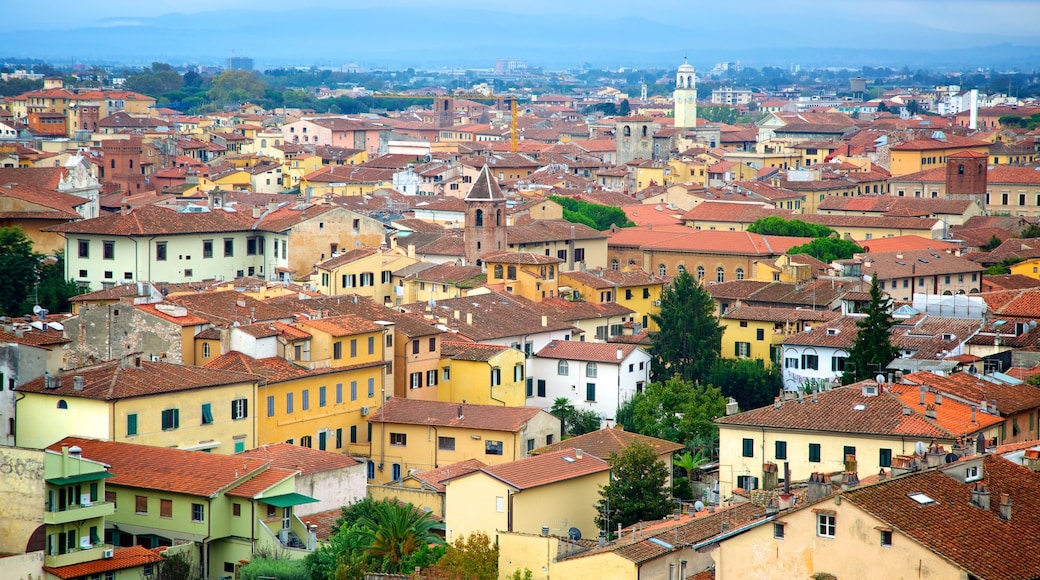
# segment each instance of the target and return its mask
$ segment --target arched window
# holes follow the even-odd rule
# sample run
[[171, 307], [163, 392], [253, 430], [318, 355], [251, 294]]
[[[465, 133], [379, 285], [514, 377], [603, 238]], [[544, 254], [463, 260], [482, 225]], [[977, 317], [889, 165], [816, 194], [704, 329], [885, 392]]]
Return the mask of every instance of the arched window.
[[686, 272], [686, 268], [683, 264], [679, 264], [677, 268], [677, 272], [680, 274]]
[[958, 173], [959, 175], [963, 175], [965, 172], [964, 165], [962, 164], [958, 164]]
[[630, 267], [634, 267], [636, 264], [635, 260], [631, 260], [631, 258], [628, 262], [628, 266]]
[[648, 135], [648, 127], [645, 125], [643, 125], [641, 131], [642, 137], [647, 137]]
[[569, 366], [568, 361], [564, 360], [560, 360], [558, 363], [558, 375], [569, 375]]
[[57, 402], [57, 409], [68, 409], [68, 407], [67, 402], [63, 399], [62, 399]]
[[503, 277], [503, 266], [500, 264], [496, 264], [494, 267], [494, 277], [497, 279], [502, 279]]
[[515, 265], [509, 265], [507, 268], [507, 279], [512, 280], [516, 280], [517, 276], [517, 270]]
[[496, 226], [501, 226], [502, 211], [500, 209], [496, 211]]
[[592, 362], [588, 362], [586, 366], [586, 378], [597, 378], [597, 367], [596, 363]]
[[698, 266], [696, 269], [696, 279], [701, 282], [704, 278], [705, 274], [705, 270], [703, 266]]
[[627, 125], [623, 127], [623, 136], [626, 137], [630, 137], [631, 135], [631, 127]]
[[549, 274], [549, 276], [548, 274], [549, 279], [555, 279], [555, 271], [554, 266], [550, 265], [548, 270]]
[[720, 266], [716, 268], [716, 282], [720, 282], [718, 283], [724, 282], [725, 276], [724, 272], [724, 268]]
[[611, 262], [611, 269], [616, 271], [619, 270], [619, 261], [616, 259], [612, 259]]
[[667, 275], [666, 274], [667, 270], [665, 265], [663, 264], [659, 264], [658, 269], [658, 274], [663, 277]]
[[479, 209], [475, 213], [475, 226], [479, 227], [483, 227], [483, 211]]
[[267, 146], [267, 140], [265, 139], [261, 139], [261, 148], [266, 148]]
[[741, 268], [737, 268], [736, 271], [736, 279], [739, 280], [743, 280], [744, 278], [744, 270]]
[[210, 356], [210, 345], [208, 342], [204, 342], [202, 346], [202, 354], [203, 358], [209, 358]]

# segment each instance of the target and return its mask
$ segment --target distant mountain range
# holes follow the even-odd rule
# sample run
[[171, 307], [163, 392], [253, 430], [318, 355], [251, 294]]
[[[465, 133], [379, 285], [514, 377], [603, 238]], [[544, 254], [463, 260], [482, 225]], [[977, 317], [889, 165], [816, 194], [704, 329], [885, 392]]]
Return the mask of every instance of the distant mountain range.
[[118, 62], [137, 65], [159, 60], [174, 63], [221, 64], [231, 53], [253, 57], [259, 68], [287, 65], [337, 66], [353, 61], [365, 67], [493, 67], [495, 58], [510, 57], [548, 68], [577, 67], [581, 61], [597, 66], [676, 66], [686, 54], [697, 68], [738, 60], [750, 66], [892, 66], [952, 68], [986, 67], [1034, 69], [1040, 58], [1040, 37], [1012, 38], [975, 34], [953, 35], [945, 31], [895, 22], [880, 28], [867, 21], [847, 22], [832, 19], [824, 10], [770, 19], [760, 16], [736, 18], [704, 3], [691, 3], [691, 14], [666, 25], [646, 18], [620, 18], [605, 14], [572, 17], [508, 14], [491, 9], [441, 11], [432, 1], [427, 8], [388, 12], [374, 8], [346, 8], [311, 11], [222, 10], [198, 14], [170, 14], [154, 18], [112, 19], [69, 30], [11, 30], [11, 22], [0, 39], [0, 57], [36, 57], [58, 62]]

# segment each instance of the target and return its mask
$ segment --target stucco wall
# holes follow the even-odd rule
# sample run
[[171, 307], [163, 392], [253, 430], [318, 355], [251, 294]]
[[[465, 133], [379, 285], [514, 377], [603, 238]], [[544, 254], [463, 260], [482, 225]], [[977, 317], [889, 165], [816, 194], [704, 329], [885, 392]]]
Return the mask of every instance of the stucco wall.
[[[34, 531], [43, 524], [43, 510], [45, 503], [45, 482], [44, 455], [42, 451], [9, 447], [0, 447], [0, 496], [4, 499], [0, 503], [0, 552], [18, 554], [23, 553], [26, 549], [27, 542]], [[9, 578], [5, 558], [4, 575]]]
[[188, 364], [184, 359], [181, 327], [141, 311], [128, 304], [113, 304], [83, 311], [65, 322], [65, 333], [70, 342], [64, 346], [64, 368], [75, 368], [95, 362], [117, 358], [129, 353], [142, 353], [143, 358], [165, 353], [164, 361], [177, 364]]
[[297, 492], [320, 500], [320, 502], [297, 505], [294, 511], [301, 516], [334, 509], [353, 503], [366, 496], [366, 468], [362, 462], [357, 465], [339, 470], [321, 472], [298, 476], [295, 488]]

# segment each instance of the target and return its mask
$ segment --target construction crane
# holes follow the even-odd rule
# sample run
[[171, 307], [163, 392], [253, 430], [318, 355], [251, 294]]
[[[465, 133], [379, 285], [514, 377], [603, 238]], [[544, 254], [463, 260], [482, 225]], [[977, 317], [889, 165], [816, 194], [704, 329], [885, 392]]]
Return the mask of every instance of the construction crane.
[[518, 152], [519, 131], [518, 126], [518, 103], [520, 96], [509, 94], [458, 93], [449, 95], [416, 95], [397, 93], [375, 93], [367, 96], [372, 98], [389, 99], [432, 100], [446, 98], [452, 101], [451, 111], [454, 111], [454, 100], [458, 99], [469, 100], [494, 100], [504, 104], [508, 103], [511, 117], [510, 124], [510, 149], [513, 154]]

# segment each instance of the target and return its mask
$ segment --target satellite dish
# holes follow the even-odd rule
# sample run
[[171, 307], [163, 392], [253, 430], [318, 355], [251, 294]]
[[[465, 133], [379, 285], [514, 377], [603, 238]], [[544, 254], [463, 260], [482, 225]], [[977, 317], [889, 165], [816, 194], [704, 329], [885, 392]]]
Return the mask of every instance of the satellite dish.
[[704, 503], [699, 500], [694, 503], [694, 510], [697, 512], [703, 511], [705, 507]]
[[948, 453], [945, 459], [946, 464], [947, 463], [952, 463], [958, 460], [959, 458], [960, 457], [953, 453]]
[[33, 313], [39, 315], [40, 313], [43, 309], [40, 305], [36, 304], [38, 305], [34, 305], [33, 309]]
[[568, 537], [572, 540], [580, 540], [582, 536], [580, 529], [576, 527], [571, 527], [568, 531]]
[[881, 373], [880, 373], [875, 376], [875, 381], [879, 384], [884, 384], [886, 379], [885, 375]]
[[923, 442], [919, 441], [914, 444], [915, 453], [918, 455], [925, 455], [927, 451], [927, 445]]

